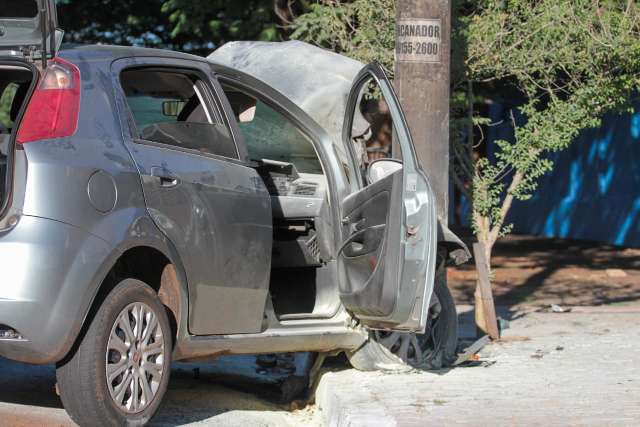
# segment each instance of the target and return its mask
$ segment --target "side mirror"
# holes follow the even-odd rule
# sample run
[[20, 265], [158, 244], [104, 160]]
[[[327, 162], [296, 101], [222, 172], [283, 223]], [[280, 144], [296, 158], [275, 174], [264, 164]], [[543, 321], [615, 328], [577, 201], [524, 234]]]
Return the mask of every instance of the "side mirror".
[[371, 184], [378, 181], [392, 174], [397, 171], [403, 168], [402, 161], [395, 159], [385, 158], [376, 160], [369, 164], [366, 175], [367, 181], [370, 185]]
[[162, 102], [162, 112], [164, 116], [173, 117], [177, 117], [180, 113], [186, 104], [186, 102], [179, 100], [173, 100], [171, 101], [166, 101]]

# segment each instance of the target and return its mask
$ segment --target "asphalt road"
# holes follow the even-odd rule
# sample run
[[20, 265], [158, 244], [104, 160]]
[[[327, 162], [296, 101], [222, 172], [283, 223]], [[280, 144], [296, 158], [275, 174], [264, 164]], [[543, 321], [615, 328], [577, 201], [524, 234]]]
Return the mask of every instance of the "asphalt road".
[[[169, 388], [159, 412], [152, 422], [152, 426], [196, 425], [219, 426], [276, 426], [319, 425], [318, 416], [313, 407], [290, 412], [290, 405], [278, 404], [280, 389], [277, 385], [279, 378], [290, 374], [289, 370], [274, 372], [257, 371], [254, 357], [225, 357], [212, 364], [176, 364], [172, 370]], [[55, 369], [52, 365], [36, 366], [16, 363], [0, 358], [0, 426], [74, 426], [65, 412], [59, 399], [55, 393]]]

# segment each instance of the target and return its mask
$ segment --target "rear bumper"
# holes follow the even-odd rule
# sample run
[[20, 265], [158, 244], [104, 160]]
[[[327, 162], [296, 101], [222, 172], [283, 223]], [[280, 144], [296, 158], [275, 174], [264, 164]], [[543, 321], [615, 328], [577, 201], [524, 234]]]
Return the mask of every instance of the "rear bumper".
[[97, 289], [104, 275], [103, 265], [110, 251], [109, 245], [104, 241], [76, 227], [60, 222], [37, 217], [23, 216], [14, 228], [0, 236], [0, 324], [15, 329], [24, 339], [0, 339], [0, 356], [27, 363], [51, 363], [61, 360], [70, 349], [81, 328], [82, 323]]

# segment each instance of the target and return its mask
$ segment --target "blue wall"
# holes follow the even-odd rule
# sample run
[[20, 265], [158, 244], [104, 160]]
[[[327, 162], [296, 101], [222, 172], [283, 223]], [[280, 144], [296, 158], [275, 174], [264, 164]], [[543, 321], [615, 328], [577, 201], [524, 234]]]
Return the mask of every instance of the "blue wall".
[[[525, 202], [515, 201], [507, 221], [514, 223], [514, 233], [578, 239], [595, 240], [622, 246], [640, 247], [640, 113], [619, 115], [608, 115], [599, 129], [584, 131], [568, 150], [552, 154], [550, 158], [555, 162], [555, 169], [541, 179], [539, 188], [533, 198]], [[500, 104], [495, 104], [490, 108], [493, 123], [504, 120], [502, 125], [490, 128], [488, 140], [499, 138], [510, 139], [512, 134], [509, 124], [508, 110]]]

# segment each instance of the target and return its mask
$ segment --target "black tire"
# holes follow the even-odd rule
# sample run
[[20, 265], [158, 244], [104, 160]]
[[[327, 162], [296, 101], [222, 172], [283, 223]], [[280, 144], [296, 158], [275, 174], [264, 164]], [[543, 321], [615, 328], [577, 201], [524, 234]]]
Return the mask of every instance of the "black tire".
[[[56, 375], [61, 400], [70, 417], [80, 426], [140, 426], [146, 424], [156, 412], [166, 391], [170, 373], [172, 343], [171, 330], [165, 309], [152, 288], [140, 281], [132, 279], [124, 279], [108, 295], [96, 313], [73, 354], [57, 365]], [[134, 331], [139, 330], [134, 317], [129, 318], [129, 307], [144, 307], [144, 311], [140, 310], [142, 336], [147, 327], [151, 332], [146, 341], [157, 348], [143, 351], [154, 352], [154, 356], [149, 356], [142, 351], [132, 351], [133, 357], [122, 360], [122, 365], [132, 366], [137, 363], [136, 367], [126, 368], [122, 375], [121, 384], [125, 383], [124, 374], [129, 381], [121, 389], [129, 393], [129, 401], [133, 393], [130, 387], [142, 387], [140, 366], [144, 365], [144, 360], [152, 361], [155, 367], [158, 360], [163, 368], [158, 374], [159, 378], [144, 371], [144, 376], [147, 381], [147, 385], [153, 382], [152, 398], [146, 400], [146, 390], [139, 390], [140, 402], [136, 402], [142, 409], [134, 413], [128, 413], [117, 405], [109, 390], [107, 379], [107, 357], [112, 357], [113, 349], [107, 354], [107, 347], [113, 334], [122, 334], [121, 328], [115, 324], [124, 311], [129, 319], [133, 319]], [[157, 319], [157, 326], [148, 327], [145, 319]], [[135, 339], [135, 346], [139, 346], [144, 339]], [[122, 342], [132, 341], [125, 338]]]
[[[458, 339], [457, 330], [457, 314], [455, 304], [446, 283], [446, 270], [443, 262], [444, 258], [440, 258], [434, 284], [435, 303], [430, 308], [429, 317], [425, 334], [419, 334], [395, 332], [371, 332], [367, 341], [360, 348], [353, 352], [347, 353], [350, 362], [353, 367], [361, 371], [407, 369], [411, 367], [430, 370], [448, 367], [456, 360]], [[403, 340], [409, 341], [412, 347], [419, 347], [419, 353], [410, 349], [403, 354], [399, 351]]]
[[425, 346], [432, 351], [424, 358], [421, 368], [429, 369], [439, 369], [451, 366], [457, 360], [458, 334], [458, 320], [456, 306], [450, 291], [446, 283], [446, 270], [443, 270], [436, 278], [434, 291], [439, 304], [437, 317], [430, 317], [426, 332], [422, 338], [432, 341]]

